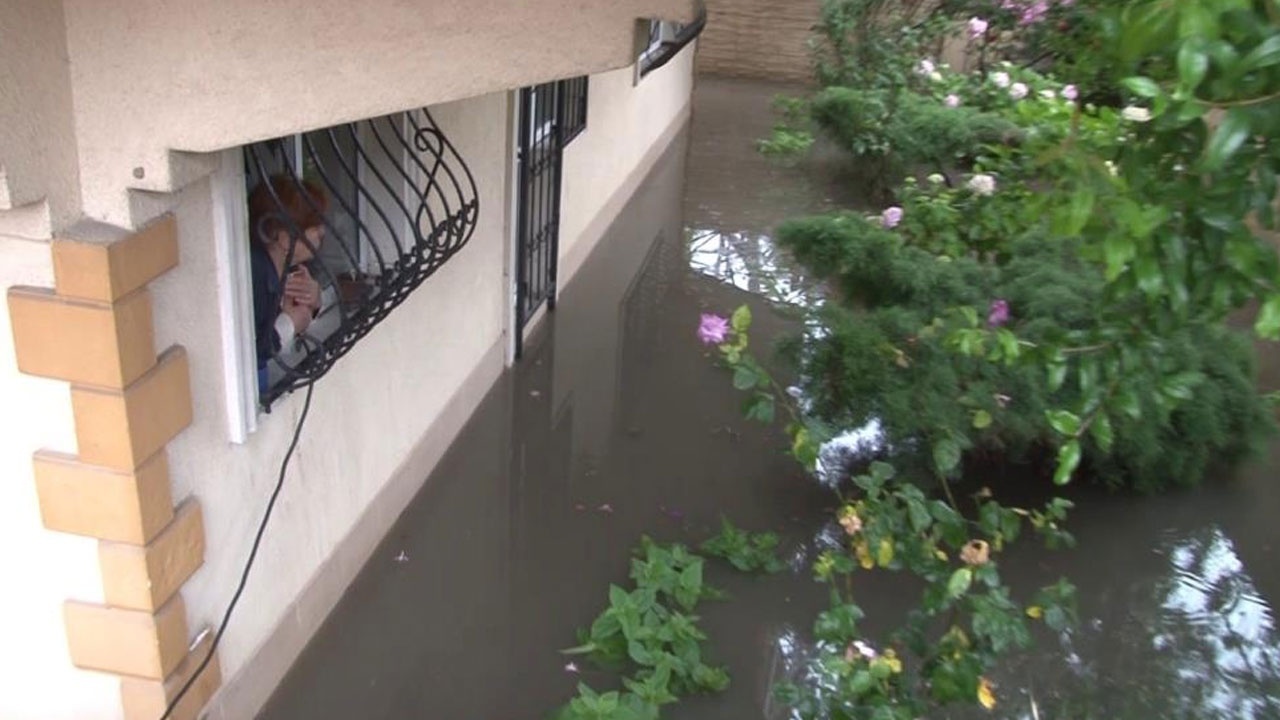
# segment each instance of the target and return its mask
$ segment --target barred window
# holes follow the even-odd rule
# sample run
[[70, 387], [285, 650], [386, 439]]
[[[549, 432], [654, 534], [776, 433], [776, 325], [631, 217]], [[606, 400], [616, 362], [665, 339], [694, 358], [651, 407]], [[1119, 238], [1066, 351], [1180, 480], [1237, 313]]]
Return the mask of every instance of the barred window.
[[587, 120], [589, 77], [584, 75], [576, 78], [560, 81], [560, 91], [564, 105], [562, 136], [562, 144], [566, 145], [586, 128]]
[[266, 410], [278, 397], [320, 377], [465, 244], [474, 232], [478, 211], [477, 187], [469, 168], [425, 108], [244, 146], [243, 155], [248, 210], [247, 227], [252, 285], [258, 404]]

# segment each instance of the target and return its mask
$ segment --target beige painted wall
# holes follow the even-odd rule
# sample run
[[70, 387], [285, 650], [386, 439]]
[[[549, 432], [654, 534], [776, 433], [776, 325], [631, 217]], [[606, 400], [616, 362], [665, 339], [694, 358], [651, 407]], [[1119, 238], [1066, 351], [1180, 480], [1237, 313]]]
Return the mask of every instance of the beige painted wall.
[[357, 4], [342, 0], [220, 0], [64, 0], [85, 209], [92, 218], [126, 226], [144, 219], [131, 215], [125, 187], [170, 192], [209, 168], [198, 158], [169, 156], [169, 150], [208, 151], [305, 130], [548, 80], [623, 66], [631, 63], [638, 17], [691, 20], [693, 0], [635, 0], [600, 2], [577, 0], [365, 0]]
[[693, 83], [692, 68], [695, 49], [692, 43], [667, 64], [634, 83], [634, 67], [593, 75], [590, 80], [587, 128], [565, 148], [561, 207], [560, 286], [569, 280], [631, 192], [623, 186], [654, 145], [689, 108]]
[[79, 212], [79, 183], [72, 108], [72, 96], [61, 2], [43, 0], [0, 0], [0, 217], [0, 232], [32, 238], [48, 238], [52, 228], [69, 223]]
[[[62, 616], [63, 602], [69, 597], [102, 602], [102, 587], [95, 540], [52, 532], [43, 529], [32, 471], [32, 453], [41, 447], [73, 453], [76, 447], [68, 384], [24, 375], [17, 371], [8, 311], [0, 312], [0, 444], [0, 577], [5, 585], [0, 601], [0, 679], [0, 718], [66, 720], [95, 719], [113, 720], [121, 715], [116, 680], [106, 675], [80, 671], [72, 666], [68, 656]], [[49, 243], [0, 235], [0, 287], [19, 285], [52, 286], [53, 274]]]
[[699, 44], [697, 71], [704, 74], [809, 83], [813, 77], [808, 41], [812, 27], [820, 20], [821, 0], [707, 0], [708, 22]]
[[[434, 109], [438, 122], [475, 173], [482, 205], [478, 227], [470, 243], [365, 338], [316, 385], [312, 407], [252, 577], [220, 649], [225, 677], [232, 678], [284, 617], [317, 570], [343, 540], [463, 381], [502, 336], [504, 319], [505, 204], [503, 198], [508, 156], [508, 93], [496, 93]], [[183, 343], [190, 358], [195, 413], [194, 424], [169, 445], [175, 499], [196, 494], [205, 510], [206, 563], [184, 589], [192, 632], [216, 624], [231, 596], [302, 406], [302, 393], [280, 400], [245, 445], [229, 445], [221, 364], [223, 341], [216, 318], [215, 260], [210, 183], [201, 180], [177, 195], [175, 208], [181, 233], [182, 265], [153, 284], [158, 346]]]

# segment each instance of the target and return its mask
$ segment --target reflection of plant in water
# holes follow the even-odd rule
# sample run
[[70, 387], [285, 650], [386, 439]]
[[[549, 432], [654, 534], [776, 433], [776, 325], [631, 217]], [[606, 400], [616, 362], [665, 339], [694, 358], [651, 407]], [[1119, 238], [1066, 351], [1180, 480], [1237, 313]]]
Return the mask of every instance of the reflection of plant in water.
[[[897, 478], [893, 466], [876, 461], [866, 473], [853, 478], [851, 491], [835, 486], [841, 505], [835, 517], [845, 536], [838, 549], [823, 551], [812, 566], [817, 581], [831, 584], [831, 607], [816, 618], [813, 632], [818, 644], [802, 675], [804, 681], [778, 684], [775, 694], [801, 718], [861, 718], [912, 720], [931, 710], [955, 703], [995, 707], [997, 692], [986, 676], [1001, 655], [1031, 643], [1028, 620], [1040, 620], [1059, 631], [1073, 620], [1074, 588], [1064, 580], [1040, 590], [1030, 605], [1019, 604], [999, 575], [997, 557], [1029, 524], [1051, 548], [1069, 545], [1073, 539], [1061, 527], [1071, 503], [1056, 498], [1040, 511], [1004, 507], [982, 492], [974, 498], [975, 513], [967, 518], [940, 474], [946, 499], [928, 497], [911, 478]], [[744, 306], [730, 320], [704, 314], [697, 334], [704, 343], [717, 345], [738, 389], [751, 393], [745, 406], [748, 417], [771, 423], [779, 402], [790, 417], [791, 452], [807, 469], [815, 467], [826, 430], [807, 419], [749, 352], [750, 313]], [[876, 570], [907, 571], [925, 583], [920, 602], [908, 612], [905, 624], [876, 644], [859, 630], [864, 611], [855, 601], [855, 574]]]
[[811, 282], [806, 281], [806, 273], [791, 262], [786, 252], [780, 249], [769, 236], [742, 232], [725, 232], [709, 229], [691, 229], [686, 232], [690, 266], [697, 271], [745, 291], [761, 295], [776, 303], [807, 306], [816, 305], [821, 295]]

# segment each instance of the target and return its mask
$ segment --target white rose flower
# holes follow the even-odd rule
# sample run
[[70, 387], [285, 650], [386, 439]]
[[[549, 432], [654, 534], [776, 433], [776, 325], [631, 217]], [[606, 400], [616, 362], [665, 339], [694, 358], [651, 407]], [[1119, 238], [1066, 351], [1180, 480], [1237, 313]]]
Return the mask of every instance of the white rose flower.
[[1028, 85], [1018, 82], [1013, 84], [1009, 89], [1010, 96], [1015, 100], [1020, 100], [1026, 97], [1029, 91]]
[[1010, 76], [1005, 72], [996, 72], [991, 75], [990, 78], [995, 85], [1001, 88], [1009, 87], [1010, 81]]
[[1049, 89], [1041, 90], [1039, 94], [1044, 100], [1053, 100], [1056, 98], [1056, 94], [1053, 90]]
[[1124, 119], [1129, 121], [1142, 123], [1147, 122], [1151, 119], [1151, 114], [1149, 109], [1133, 106], [1128, 106], [1123, 109], [1121, 114]]
[[917, 67], [917, 72], [921, 75], [930, 75], [936, 72], [936, 67], [932, 61], [926, 58], [921, 60]]
[[1109, 161], [1105, 161], [1105, 166], [1109, 173], [1113, 177], [1118, 175], [1118, 171], [1116, 166], [1113, 161], [1107, 160]]
[[927, 176], [927, 181], [932, 184], [941, 184], [945, 182], [945, 177], [938, 173], [934, 173]]
[[967, 182], [967, 187], [976, 194], [987, 196], [992, 195], [996, 189], [996, 182], [993, 176], [986, 174], [976, 174]]

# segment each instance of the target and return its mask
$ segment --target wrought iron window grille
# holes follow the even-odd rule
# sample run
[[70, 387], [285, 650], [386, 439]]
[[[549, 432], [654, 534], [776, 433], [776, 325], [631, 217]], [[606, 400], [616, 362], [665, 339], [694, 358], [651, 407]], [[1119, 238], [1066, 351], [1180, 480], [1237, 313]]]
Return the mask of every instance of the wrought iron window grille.
[[586, 129], [588, 101], [589, 77], [584, 75], [579, 77], [558, 82], [559, 88], [560, 100], [563, 104], [563, 123], [561, 129], [562, 136], [561, 143], [563, 147]]
[[[283, 297], [288, 273], [304, 265], [320, 289], [319, 307], [313, 309], [311, 323], [289, 343], [280, 343], [266, 359], [258, 336], [258, 403], [268, 412], [274, 400], [319, 378], [469, 241], [475, 230], [479, 207], [476, 183], [469, 167], [426, 109], [376, 118], [244, 146], [243, 152], [250, 203], [249, 243], [269, 243], [273, 234], [288, 247], [263, 288], [260, 269], [253, 270], [255, 306], [264, 292], [269, 303]], [[274, 332], [262, 318], [255, 318], [255, 334]], [[317, 220], [323, 236], [305, 226]], [[299, 256], [312, 256], [297, 264]], [[284, 308], [269, 307], [273, 314]]]

